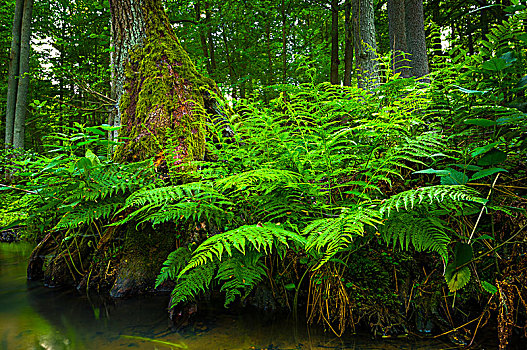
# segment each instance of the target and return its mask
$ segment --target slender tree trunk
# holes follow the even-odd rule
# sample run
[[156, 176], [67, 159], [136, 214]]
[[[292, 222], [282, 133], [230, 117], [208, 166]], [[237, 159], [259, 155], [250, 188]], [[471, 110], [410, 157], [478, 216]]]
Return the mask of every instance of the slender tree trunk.
[[352, 69], [353, 61], [353, 33], [351, 19], [351, 0], [346, 0], [345, 5], [345, 46], [344, 69], [344, 73], [343, 86], [351, 86]]
[[225, 48], [225, 53], [227, 62], [229, 69], [229, 74], [231, 82], [232, 90], [231, 89], [231, 94], [234, 99], [236, 98], [236, 73], [234, 69], [232, 55], [230, 50], [226, 32], [226, 29], [224, 25], [222, 25], [222, 37]]
[[13, 21], [11, 50], [10, 50], [8, 74], [8, 85], [6, 111], [6, 122], [5, 147], [9, 147], [13, 145], [13, 138], [15, 114], [18, 82], [20, 55], [20, 39], [24, 4], [24, 0], [16, 0], [15, 11]]
[[274, 72], [273, 71], [273, 63], [271, 45], [271, 38], [270, 34], [271, 30], [271, 25], [270, 21], [271, 20], [267, 21], [265, 26], [267, 53], [268, 59], [267, 78], [266, 76], [267, 81], [267, 85], [272, 85], [273, 83]]
[[[201, 19], [201, 12], [202, 14], [201, 5], [201, 1], [197, 0], [194, 5], [196, 22], [198, 23], [199, 29], [199, 36], [203, 54], [206, 59], [206, 68], [209, 75], [211, 74], [211, 66], [210, 62], [206, 36], [203, 26]], [[207, 24], [206, 19], [205, 20], [205, 24]]]
[[29, 76], [30, 41], [31, 39], [31, 25], [33, 5], [33, 0], [26, 0], [24, 4], [20, 40], [20, 59], [19, 74], [20, 76], [18, 81], [17, 96], [15, 114], [13, 138], [13, 148], [24, 148], [25, 137], [25, 123], [27, 108], [27, 103], [30, 77]]
[[429, 73], [428, 58], [427, 54], [426, 39], [424, 28], [424, 23], [423, 0], [406, 0], [405, 12], [406, 24], [406, 33], [408, 50], [410, 57], [411, 75], [415, 77], [423, 77]]
[[409, 71], [405, 67], [410, 66], [406, 60], [407, 56], [407, 43], [405, 17], [405, 0], [388, 0], [388, 12], [389, 26], [390, 48], [392, 52], [392, 68], [395, 73], [400, 73], [402, 77], [409, 77]]
[[358, 74], [358, 87], [371, 90], [379, 86], [380, 82], [379, 71], [377, 57], [377, 46], [375, 36], [374, 13], [373, 0], [353, 0], [352, 5], [352, 17], [354, 33], [354, 43], [355, 49], [356, 67]]
[[[117, 109], [114, 114], [113, 126], [121, 126], [121, 111], [119, 107], [119, 103], [123, 90], [124, 80], [125, 76], [124, 72], [129, 52], [133, 47], [140, 44], [146, 35], [146, 30], [142, 12], [140, 2], [136, 0], [125, 1], [119, 0], [109, 0], [111, 14], [112, 36], [112, 45], [114, 50], [111, 54], [111, 63], [113, 68], [111, 80], [112, 84], [111, 97], [117, 101]], [[116, 129], [113, 136], [116, 138], [119, 135]]]
[[281, 0], [281, 5], [282, 27], [282, 83], [285, 84], [287, 79], [287, 18], [286, 11], [285, 0]]
[[[215, 57], [215, 48], [213, 39], [212, 32], [211, 30], [207, 28], [208, 38], [208, 45], [210, 54], [210, 58], [211, 68], [212, 72], [215, 72], [217, 67]], [[207, 25], [209, 25], [211, 20], [210, 11], [207, 5], [205, 12], [206, 14], [206, 21]]]
[[338, 0], [331, 0], [331, 15], [332, 19], [331, 28], [331, 59], [330, 76], [330, 80], [331, 84], [338, 84], [339, 82], [338, 76], [339, 60], [339, 43], [338, 32], [339, 22], [338, 17], [339, 13], [338, 4]]

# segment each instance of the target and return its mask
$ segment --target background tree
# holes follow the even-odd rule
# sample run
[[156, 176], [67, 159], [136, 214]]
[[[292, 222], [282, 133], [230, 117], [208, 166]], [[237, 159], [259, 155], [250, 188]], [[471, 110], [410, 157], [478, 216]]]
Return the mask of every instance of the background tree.
[[410, 72], [404, 67], [408, 66], [408, 62], [406, 60], [408, 51], [407, 46], [406, 28], [405, 19], [405, 0], [387, 0], [387, 6], [389, 26], [390, 49], [392, 52], [392, 63], [394, 72], [399, 73], [404, 77], [408, 77]]
[[411, 75], [415, 77], [421, 77], [427, 75], [429, 71], [426, 40], [424, 25], [423, 0], [405, 0], [405, 13], [406, 35], [407, 47], [409, 55], [409, 64], [411, 68]]
[[24, 148], [24, 137], [26, 113], [29, 84], [29, 63], [31, 32], [31, 24], [33, 5], [33, 0], [17, 0], [16, 2], [12, 30], [12, 41], [8, 77], [8, 83], [6, 107], [6, 123], [5, 142], [6, 146], [12, 146], [15, 148]]
[[378, 86], [380, 82], [379, 74], [377, 50], [376, 33], [374, 22], [374, 12], [373, 1], [369, 0], [353, 0], [352, 5], [352, 19], [354, 31], [354, 40], [356, 67], [358, 78], [358, 84], [360, 88], [372, 89]]

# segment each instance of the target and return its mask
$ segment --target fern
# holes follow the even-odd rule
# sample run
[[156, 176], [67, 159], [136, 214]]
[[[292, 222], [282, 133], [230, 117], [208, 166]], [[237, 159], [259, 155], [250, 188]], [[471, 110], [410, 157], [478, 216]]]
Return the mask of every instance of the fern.
[[275, 224], [271, 223], [264, 223], [266, 224], [247, 225], [210, 237], [195, 250], [187, 266], [180, 272], [179, 277], [183, 276], [186, 272], [199, 266], [204, 265], [209, 261], [221, 260], [225, 252], [229, 256], [233, 255], [235, 249], [245, 255], [247, 245], [259, 252], [266, 253], [271, 253], [273, 247], [288, 246], [288, 240], [303, 246], [306, 240], [301, 236], [293, 232], [286, 230]]
[[201, 182], [192, 183], [174, 186], [168, 186], [153, 188], [146, 188], [138, 191], [127, 198], [126, 204], [121, 211], [123, 211], [128, 208], [136, 209], [116, 224], [121, 224], [132, 221], [144, 222], [149, 221], [154, 225], [170, 221], [175, 222], [191, 219], [196, 222], [205, 219], [209, 222], [215, 222], [218, 226], [221, 220], [229, 219], [232, 217], [232, 213], [228, 211], [234, 204], [224, 195], [215, 190], [209, 183]]
[[307, 252], [314, 251], [324, 254], [314, 269], [318, 269], [332, 258], [336, 254], [350, 244], [356, 236], [363, 236], [366, 226], [374, 226], [381, 223], [379, 220], [380, 215], [376, 210], [359, 207], [351, 210], [347, 209], [337, 218], [329, 218], [316, 220], [312, 222], [303, 230], [303, 234], [307, 237], [305, 248]]
[[429, 251], [436, 252], [446, 260], [448, 260], [448, 252], [447, 247], [450, 242], [450, 230], [444, 221], [437, 217], [429, 215], [419, 215], [413, 212], [409, 213], [403, 212], [392, 215], [379, 230], [383, 239], [389, 244], [393, 242], [394, 247], [398, 242], [402, 250], [408, 250], [411, 242], [416, 251]]
[[386, 200], [380, 207], [380, 213], [388, 218], [394, 208], [397, 212], [399, 209], [410, 210], [414, 209], [418, 204], [431, 205], [435, 204], [440, 207], [453, 209], [458, 204], [464, 202], [486, 204], [487, 200], [480, 197], [478, 192], [468, 187], [461, 185], [439, 185], [435, 186], [423, 187], [418, 189], [406, 191], [393, 196]]
[[238, 253], [227, 259], [220, 264], [217, 272], [216, 279], [223, 283], [220, 290], [226, 292], [224, 306], [226, 307], [235, 300], [236, 296], [241, 296], [243, 291], [244, 295], [247, 295], [254, 287], [266, 274], [265, 266], [263, 264], [260, 260], [262, 254], [251, 251], [247, 251], [246, 255]]
[[184, 303], [196, 297], [200, 292], [204, 292], [209, 288], [214, 276], [216, 269], [216, 262], [210, 262], [203, 265], [198, 269], [194, 269], [178, 277], [176, 286], [174, 288], [171, 294], [171, 304], [173, 308], [180, 303]]
[[176, 250], [170, 253], [167, 258], [163, 265], [159, 274], [156, 279], [155, 288], [156, 288], [164, 282], [170, 280], [176, 280], [177, 276], [181, 270], [187, 263], [191, 255], [190, 250], [186, 247], [181, 247]]
[[87, 202], [80, 205], [75, 205], [73, 210], [67, 211], [60, 219], [54, 229], [57, 230], [67, 228], [75, 228], [85, 224], [85, 225], [89, 225], [98, 219], [107, 219], [114, 215], [117, 209], [121, 207], [123, 203], [121, 198], [111, 198], [100, 203], [94, 202]]
[[283, 186], [283, 183], [298, 182], [300, 178], [299, 174], [291, 171], [267, 168], [262, 168], [260, 169], [250, 170], [245, 172], [217, 180], [216, 183], [221, 189], [226, 190], [235, 189], [239, 190], [251, 187], [252, 188], [258, 188], [265, 187], [266, 191], [270, 191], [279, 186]]

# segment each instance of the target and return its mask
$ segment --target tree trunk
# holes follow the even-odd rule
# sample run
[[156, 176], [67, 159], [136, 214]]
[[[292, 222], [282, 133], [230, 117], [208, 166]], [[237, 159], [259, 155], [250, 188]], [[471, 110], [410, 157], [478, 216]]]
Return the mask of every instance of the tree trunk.
[[27, 108], [27, 103], [30, 77], [29, 76], [29, 63], [30, 51], [31, 29], [31, 25], [33, 5], [33, 0], [26, 0], [24, 4], [20, 40], [20, 57], [19, 76], [17, 91], [17, 96], [15, 114], [13, 138], [13, 148], [24, 148], [25, 134], [25, 123]]
[[[212, 103], [207, 91], [217, 91], [214, 82], [200, 75], [175, 35], [164, 12], [161, 0], [110, 0], [114, 52], [112, 56], [113, 68], [112, 90], [118, 102], [118, 111], [123, 123], [120, 133], [127, 140], [115, 150], [114, 158], [120, 162], [135, 161], [156, 157], [157, 173], [163, 178], [169, 176], [176, 180], [187, 180], [177, 172], [194, 170], [191, 161], [203, 159], [205, 142], [204, 113], [200, 113]], [[171, 251], [176, 248], [175, 227], [161, 226], [154, 229], [150, 224], [132, 225], [107, 227], [95, 247], [88, 245], [89, 240], [82, 240], [78, 245], [65, 249], [69, 243], [62, 240], [59, 233], [55, 233], [58, 237], [45, 238], [32, 253], [28, 269], [28, 277], [32, 279], [43, 276], [46, 283], [51, 286], [74, 284], [80, 290], [96, 289], [109, 290], [112, 297], [128, 296], [152, 290], [161, 265]], [[54, 253], [54, 258], [44, 265], [42, 256]], [[72, 272], [69, 265], [70, 260], [81, 269]], [[178, 227], [184, 240], [185, 227]], [[117, 254], [114, 247], [119, 247]]]
[[351, 82], [353, 59], [353, 35], [351, 19], [351, 0], [346, 0], [345, 5], [345, 46], [344, 69], [344, 73], [343, 86], [351, 86]]
[[429, 73], [428, 59], [427, 55], [426, 38], [424, 28], [424, 23], [423, 0], [406, 0], [405, 14], [407, 45], [410, 56], [411, 75], [415, 77], [423, 77]]
[[[200, 23], [201, 21], [201, 16], [202, 12], [201, 7], [201, 1], [197, 0], [194, 5], [195, 13], [196, 23], [198, 23], [198, 26], [200, 41], [204, 57], [205, 57], [206, 61], [206, 68], [209, 75], [211, 74], [211, 66], [210, 62], [208, 49], [207, 44], [206, 34], [202, 23]], [[205, 20], [205, 25], [207, 24]]]
[[287, 21], [285, 1], [286, 0], [281, 0], [281, 5], [282, 27], [282, 83], [285, 84], [287, 79]]
[[330, 80], [331, 84], [338, 84], [339, 82], [338, 76], [339, 58], [339, 50], [338, 43], [339, 45], [338, 33], [338, 29], [339, 24], [338, 17], [339, 13], [338, 4], [338, 0], [331, 0], [331, 14], [332, 18], [331, 29], [331, 59], [330, 76]]
[[13, 21], [11, 50], [10, 50], [8, 74], [8, 85], [6, 107], [6, 122], [5, 147], [12, 146], [13, 142], [14, 122], [15, 118], [16, 100], [18, 83], [20, 52], [20, 40], [23, 12], [24, 0], [16, 0], [15, 11]]
[[199, 74], [175, 35], [162, 6], [161, 0], [111, 0], [110, 4], [115, 52], [113, 59], [115, 92], [119, 103], [119, 113], [124, 126], [120, 131], [120, 135], [128, 138], [124, 145], [118, 147], [114, 158], [120, 161], [136, 161], [162, 154], [166, 159], [165, 146], [169, 137], [177, 142], [170, 156], [168, 167], [182, 166], [188, 169], [192, 160], [199, 160], [203, 158], [204, 150], [204, 123], [196, 109], [205, 106], [201, 88], [215, 89], [215, 83]]
[[374, 13], [373, 0], [353, 0], [352, 5], [352, 17], [354, 32], [354, 40], [356, 63], [356, 67], [358, 74], [358, 87], [371, 90], [379, 86], [380, 82], [377, 55], [377, 46], [375, 36]]
[[[212, 72], [215, 72], [217, 65], [216, 67], [215, 53], [215, 49], [213, 40], [212, 31], [208, 29], [207, 28], [208, 38], [208, 44], [210, 53], [210, 57], [211, 67]], [[210, 14], [208, 7], [207, 7], [205, 11], [207, 24], [209, 24], [211, 19]]]
[[392, 53], [392, 68], [395, 73], [400, 73], [402, 77], [409, 77], [409, 72], [407, 68], [404, 68], [409, 66], [407, 59], [407, 43], [405, 17], [405, 0], [388, 0], [389, 38], [390, 36], [390, 49]]

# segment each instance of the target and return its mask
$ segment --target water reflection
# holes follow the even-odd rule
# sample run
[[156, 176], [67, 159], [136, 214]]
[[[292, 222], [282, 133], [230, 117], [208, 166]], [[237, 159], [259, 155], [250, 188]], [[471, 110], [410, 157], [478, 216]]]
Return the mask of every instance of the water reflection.
[[166, 311], [167, 296], [153, 296], [124, 300], [113, 300], [92, 295], [86, 296], [69, 289], [51, 289], [42, 287], [38, 282], [27, 282], [25, 277], [26, 261], [32, 247], [26, 244], [2, 244], [0, 246], [0, 349], [48, 349], [52, 350], [87, 349], [181, 349], [306, 349], [443, 349], [449, 346], [438, 342], [413, 342], [397, 340], [390, 341], [372, 340], [367, 336], [360, 337], [336, 338], [317, 329], [309, 329], [301, 325], [297, 327], [288, 316], [270, 316], [253, 312], [230, 310], [201, 306], [194, 323], [183, 331], [175, 332], [169, 329]]

